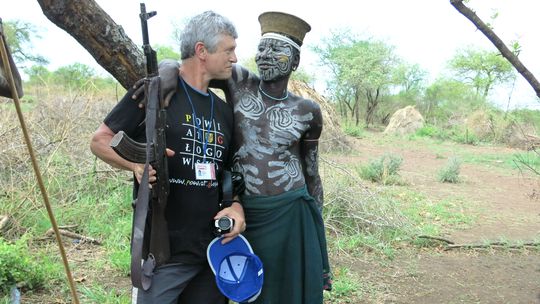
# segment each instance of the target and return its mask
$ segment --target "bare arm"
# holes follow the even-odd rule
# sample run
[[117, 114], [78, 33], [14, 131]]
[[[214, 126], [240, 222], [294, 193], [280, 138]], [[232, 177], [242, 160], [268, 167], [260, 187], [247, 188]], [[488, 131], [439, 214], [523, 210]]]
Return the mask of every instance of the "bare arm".
[[[171, 59], [165, 59], [159, 62], [159, 73], [161, 80], [161, 91], [164, 97], [164, 101], [166, 106], [168, 105], [172, 97], [176, 91], [178, 76], [180, 65], [178, 61]], [[239, 79], [249, 78], [253, 81], [258, 81], [258, 77], [256, 75], [240, 65], [234, 64], [233, 73], [232, 77], [228, 80], [224, 79], [214, 79], [210, 81], [209, 86], [211, 88], [216, 88], [224, 91], [227, 101], [231, 101], [231, 90], [230, 81], [235, 82], [239, 81]], [[144, 96], [144, 78], [137, 81], [133, 86], [133, 90], [132, 99], [139, 101], [139, 107], [142, 108], [145, 106], [145, 101], [142, 97]]]
[[307, 189], [311, 196], [315, 199], [318, 209], [322, 212], [323, 204], [323, 191], [322, 182], [319, 174], [318, 151], [318, 142], [322, 129], [322, 115], [319, 106], [312, 102], [314, 106], [312, 112], [314, 116], [310, 124], [310, 129], [304, 136], [301, 142], [301, 157]]
[[[159, 73], [161, 80], [161, 93], [163, 94], [165, 107], [167, 107], [172, 97], [176, 91], [179, 72], [180, 64], [178, 61], [171, 59], [165, 59], [159, 62]], [[132, 88], [133, 90], [132, 99], [139, 101], [139, 108], [144, 108], [146, 100], [144, 97], [144, 82], [145, 78], [142, 78], [135, 82]]]
[[[106, 124], [102, 123], [95, 132], [92, 138], [90, 146], [92, 153], [105, 162], [114, 167], [117, 168], [134, 172], [135, 175], [138, 181], [141, 179], [144, 167], [144, 164], [139, 164], [128, 161], [119, 156], [109, 145], [111, 140], [115, 134]], [[150, 181], [151, 183], [155, 181], [155, 170], [151, 169], [150, 172]]]
[[302, 156], [304, 171], [305, 179], [308, 191], [315, 200], [318, 208], [322, 212], [323, 204], [323, 191], [322, 182], [319, 174], [318, 165], [318, 140], [304, 140], [302, 144]]

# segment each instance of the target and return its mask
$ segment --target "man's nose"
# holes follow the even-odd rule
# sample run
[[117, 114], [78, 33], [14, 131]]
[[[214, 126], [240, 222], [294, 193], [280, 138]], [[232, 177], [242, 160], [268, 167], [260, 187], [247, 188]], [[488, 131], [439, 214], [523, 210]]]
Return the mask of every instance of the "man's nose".
[[260, 54], [260, 56], [264, 58], [268, 58], [270, 54], [270, 49], [268, 48], [266, 48], [262, 50]]

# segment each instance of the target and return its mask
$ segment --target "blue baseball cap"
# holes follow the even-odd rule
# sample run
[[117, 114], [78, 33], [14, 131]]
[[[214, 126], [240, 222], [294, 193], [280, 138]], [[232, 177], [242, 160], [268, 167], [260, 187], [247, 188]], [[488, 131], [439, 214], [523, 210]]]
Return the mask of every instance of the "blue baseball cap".
[[226, 244], [221, 243], [222, 237], [215, 238], [209, 245], [207, 251], [207, 258], [210, 266], [216, 278], [216, 283], [221, 292], [228, 298], [239, 303], [249, 303], [255, 301], [260, 294], [262, 289], [264, 275], [262, 262], [254, 253], [247, 239], [244, 236], [240, 235]]

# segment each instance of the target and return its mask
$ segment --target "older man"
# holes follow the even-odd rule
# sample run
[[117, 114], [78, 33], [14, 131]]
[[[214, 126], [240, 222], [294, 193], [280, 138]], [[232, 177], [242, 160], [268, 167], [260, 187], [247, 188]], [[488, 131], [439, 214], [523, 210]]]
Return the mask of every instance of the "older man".
[[[182, 67], [174, 77], [175, 93], [167, 108], [167, 124], [166, 133], [167, 147], [176, 153], [168, 161], [168, 167], [170, 190], [165, 211], [167, 235], [154, 235], [158, 237], [168, 238], [170, 245], [170, 258], [158, 264], [152, 276], [152, 286], [147, 290], [138, 289], [137, 303], [184, 303], [228, 303], [227, 299], [221, 294], [216, 285], [213, 274], [206, 260], [206, 248], [215, 236], [212, 227], [213, 219], [226, 215], [235, 220], [234, 229], [224, 236], [234, 239], [244, 228], [244, 214], [241, 205], [235, 202], [229, 207], [220, 211], [220, 177], [223, 171], [230, 166], [233, 151], [229, 148], [233, 136], [233, 114], [231, 108], [220, 98], [208, 89], [210, 79], [226, 79], [231, 77], [233, 63], [238, 60], [235, 53], [237, 33], [233, 24], [226, 18], [209, 10], [192, 18], [188, 23], [182, 35]], [[110, 165], [133, 172], [139, 183], [143, 172], [142, 165], [127, 161], [114, 152], [108, 144], [117, 132], [122, 131], [140, 142], [144, 137], [145, 112], [131, 101], [131, 90], [114, 109], [109, 113], [92, 138], [91, 147], [92, 152]], [[155, 170], [152, 170], [150, 182], [155, 181]]]

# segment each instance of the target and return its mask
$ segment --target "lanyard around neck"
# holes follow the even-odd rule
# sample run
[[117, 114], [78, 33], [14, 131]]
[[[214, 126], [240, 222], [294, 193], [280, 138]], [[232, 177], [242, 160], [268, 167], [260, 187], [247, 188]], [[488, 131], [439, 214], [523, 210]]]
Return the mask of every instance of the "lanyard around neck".
[[209, 92], [211, 103], [211, 107], [210, 126], [206, 133], [206, 136], [204, 136], [204, 123], [201, 117], [201, 125], [197, 122], [197, 118], [195, 108], [188, 91], [184, 79], [180, 78], [185, 93], [187, 97], [189, 103], [192, 109], [192, 113], [194, 121], [194, 126], [196, 130], [199, 137], [203, 143], [203, 161], [206, 161], [206, 151], [208, 143], [209, 132], [213, 123], [214, 109], [214, 99], [212, 94], [209, 90]]

